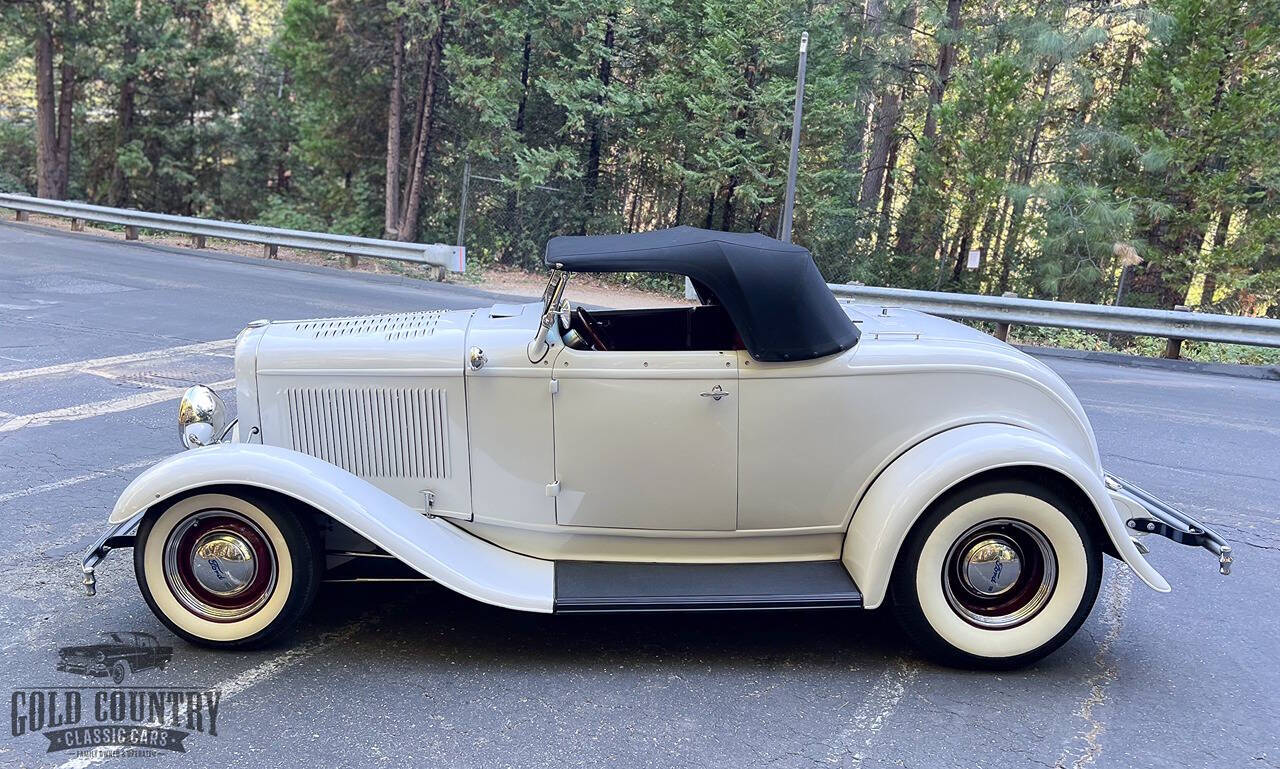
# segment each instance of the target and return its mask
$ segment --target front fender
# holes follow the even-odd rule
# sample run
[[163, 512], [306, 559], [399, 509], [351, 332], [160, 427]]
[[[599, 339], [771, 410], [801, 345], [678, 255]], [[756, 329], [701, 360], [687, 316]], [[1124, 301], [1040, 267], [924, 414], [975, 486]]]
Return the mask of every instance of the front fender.
[[1052, 442], [1047, 436], [1017, 426], [987, 423], [957, 427], [924, 440], [895, 460], [879, 475], [857, 505], [843, 546], [842, 561], [864, 595], [864, 606], [872, 609], [882, 604], [897, 556], [903, 542], [917, 520], [937, 498], [961, 481], [988, 470], [1021, 465], [1052, 469], [1072, 480], [1092, 502], [1117, 553], [1146, 584], [1163, 593], [1170, 590], [1169, 584], [1138, 552], [1101, 476], [1082, 459]]
[[302, 502], [335, 519], [426, 576], [462, 594], [490, 604], [527, 611], [552, 612], [554, 596], [554, 563], [510, 552], [478, 538], [438, 518], [430, 518], [351, 473], [313, 457], [280, 447], [241, 443], [224, 443], [187, 451], [164, 460], [139, 475], [123, 492], [111, 513], [111, 523], [119, 523], [177, 494], [212, 485], [241, 485], [271, 490]]

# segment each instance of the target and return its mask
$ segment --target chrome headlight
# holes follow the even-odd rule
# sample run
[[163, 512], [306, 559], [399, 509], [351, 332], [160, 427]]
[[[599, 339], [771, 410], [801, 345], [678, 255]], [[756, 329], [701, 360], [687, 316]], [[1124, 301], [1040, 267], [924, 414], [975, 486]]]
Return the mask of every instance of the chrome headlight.
[[222, 400], [210, 387], [197, 385], [186, 390], [180, 401], [178, 416], [179, 435], [185, 448], [191, 448], [208, 445], [218, 442], [222, 438], [226, 424], [226, 408]]

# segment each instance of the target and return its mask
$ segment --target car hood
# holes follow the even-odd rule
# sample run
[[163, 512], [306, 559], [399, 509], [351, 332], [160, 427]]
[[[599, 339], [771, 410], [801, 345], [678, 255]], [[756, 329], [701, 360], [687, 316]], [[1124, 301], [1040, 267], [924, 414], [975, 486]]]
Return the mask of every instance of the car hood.
[[475, 310], [437, 310], [365, 316], [275, 321], [261, 328], [257, 345], [237, 347], [254, 350], [256, 374], [304, 372], [377, 371], [389, 372], [412, 370], [417, 371], [462, 370], [466, 329]]

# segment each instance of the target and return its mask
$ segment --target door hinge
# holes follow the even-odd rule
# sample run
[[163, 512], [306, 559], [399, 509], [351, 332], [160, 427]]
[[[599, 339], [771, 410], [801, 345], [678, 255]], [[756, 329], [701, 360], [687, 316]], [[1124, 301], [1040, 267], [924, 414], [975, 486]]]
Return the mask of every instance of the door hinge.
[[422, 493], [424, 501], [424, 514], [430, 517], [435, 517], [433, 507], [435, 500], [435, 493], [431, 490], [422, 490]]
[[558, 380], [553, 378], [549, 382], [549, 392], [554, 395], [558, 393], [559, 389], [559, 385]]
[[559, 496], [560, 488], [560, 484], [558, 481], [546, 485], [545, 490], [546, 496], [551, 497]]

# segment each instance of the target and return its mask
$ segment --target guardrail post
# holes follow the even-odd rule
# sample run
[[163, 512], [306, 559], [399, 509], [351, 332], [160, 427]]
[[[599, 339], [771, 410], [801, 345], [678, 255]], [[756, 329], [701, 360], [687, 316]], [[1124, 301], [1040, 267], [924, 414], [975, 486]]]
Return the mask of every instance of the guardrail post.
[[[1010, 324], [1001, 322], [997, 322], [995, 337], [1001, 341], [1007, 341], [1008, 334], [1010, 330]], [[1017, 296], [1016, 292], [1006, 291], [1001, 296], [1005, 298], [1016, 298]]]
[[131, 225], [126, 225], [125, 230], [125, 240], [137, 240], [139, 237], [139, 232], [138, 227]]
[[29, 213], [25, 211], [21, 210], [15, 210], [15, 220], [19, 222], [24, 222], [28, 221], [29, 217]]
[[202, 235], [191, 235], [191, 246], [196, 249], [202, 249], [206, 247], [206, 236]]
[[[1180, 359], [1181, 347], [1184, 341], [1183, 339], [1179, 338], [1170, 337], [1167, 341], [1164, 357], [1168, 359]], [[1190, 307], [1185, 305], [1175, 305], [1174, 310], [1180, 312], [1190, 312]]]
[[359, 257], [354, 254], [345, 254], [346, 268], [353, 269], [357, 267], [359, 263]]
[[84, 220], [76, 218], [71, 218], [71, 230], [77, 232], [84, 231], [85, 225]]
[[263, 244], [263, 254], [264, 258], [273, 259], [278, 259], [278, 246], [271, 244]]

